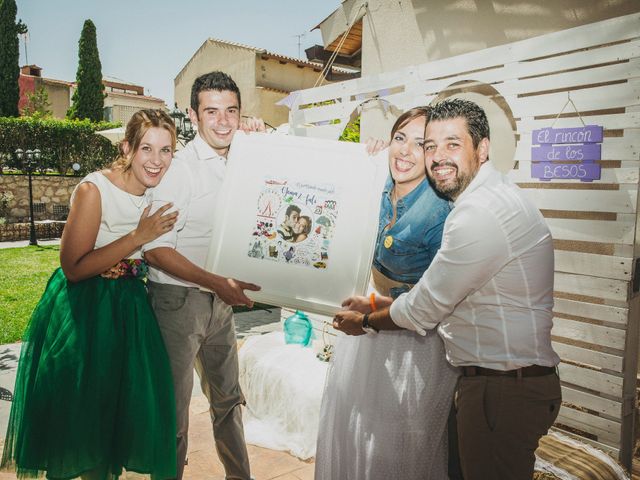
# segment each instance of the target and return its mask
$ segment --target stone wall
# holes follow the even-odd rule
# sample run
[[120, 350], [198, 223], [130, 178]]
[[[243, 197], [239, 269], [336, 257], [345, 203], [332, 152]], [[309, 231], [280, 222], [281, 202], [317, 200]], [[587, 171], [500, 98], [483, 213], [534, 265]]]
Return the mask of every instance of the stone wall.
[[[0, 225], [0, 242], [27, 240], [30, 238], [30, 223], [8, 223], [6, 224]], [[60, 238], [66, 222], [58, 221], [51, 221], [49, 222], [36, 222], [35, 225], [36, 236], [38, 240]]]
[[[65, 220], [68, 212], [70, 196], [82, 177], [49, 176], [33, 175], [32, 179], [34, 212], [34, 220]], [[0, 193], [10, 193], [12, 197], [8, 204], [7, 212], [4, 216], [7, 223], [22, 222], [29, 221], [29, 208], [28, 175], [0, 175]]]

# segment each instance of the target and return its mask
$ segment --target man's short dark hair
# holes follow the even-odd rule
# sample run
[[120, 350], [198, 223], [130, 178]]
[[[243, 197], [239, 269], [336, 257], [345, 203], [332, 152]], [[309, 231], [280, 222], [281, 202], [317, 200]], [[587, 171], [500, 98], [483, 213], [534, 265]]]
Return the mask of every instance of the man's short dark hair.
[[474, 148], [477, 148], [481, 140], [484, 138], [490, 139], [490, 132], [488, 120], [484, 111], [480, 106], [473, 102], [457, 98], [444, 100], [430, 107], [428, 122], [434, 121], [447, 120], [458, 118], [465, 118], [468, 131], [472, 139]]
[[291, 213], [294, 211], [298, 213], [299, 214], [301, 213], [301, 209], [297, 206], [293, 204], [292, 204], [287, 207], [285, 214], [288, 217], [290, 217]]
[[219, 71], [215, 71], [199, 76], [193, 83], [191, 91], [191, 108], [197, 114], [199, 106], [199, 93], [203, 91], [213, 90], [218, 91], [229, 91], [236, 94], [239, 108], [241, 107], [241, 97], [239, 88], [231, 77], [226, 73]]

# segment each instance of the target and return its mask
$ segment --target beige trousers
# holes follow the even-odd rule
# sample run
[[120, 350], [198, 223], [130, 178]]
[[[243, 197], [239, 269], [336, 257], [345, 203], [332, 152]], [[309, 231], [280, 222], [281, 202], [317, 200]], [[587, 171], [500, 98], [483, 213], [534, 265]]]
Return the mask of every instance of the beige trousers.
[[531, 480], [534, 471], [535, 453], [540, 438], [545, 435], [557, 417], [561, 401], [561, 390], [558, 376], [554, 374], [536, 377], [478, 376], [460, 378], [456, 394], [456, 412], [460, 457], [464, 480]]
[[228, 480], [250, 480], [250, 470], [240, 408], [245, 402], [238, 381], [239, 371], [235, 327], [231, 308], [214, 295], [197, 289], [148, 281], [149, 297], [157, 318], [170, 360], [176, 398], [178, 479], [182, 478], [187, 451], [188, 441], [189, 408], [193, 387], [193, 368], [198, 373], [203, 391], [209, 401], [211, 418], [216, 448]]

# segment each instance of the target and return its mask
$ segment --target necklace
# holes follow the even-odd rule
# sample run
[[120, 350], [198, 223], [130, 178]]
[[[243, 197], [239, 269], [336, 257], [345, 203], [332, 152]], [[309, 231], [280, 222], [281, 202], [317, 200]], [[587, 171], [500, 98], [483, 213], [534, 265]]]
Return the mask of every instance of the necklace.
[[140, 211], [145, 207], [146, 202], [147, 198], [146, 199], [146, 194], [140, 195], [142, 196], [137, 196], [130, 193], [126, 192], [128, 197], [133, 205]]
[[127, 195], [132, 204], [136, 207], [138, 211], [142, 211], [146, 205], [147, 199], [146, 192], [141, 195], [137, 195], [130, 193], [127, 189], [127, 180], [130, 176], [130, 172], [123, 172], [122, 177], [123, 188], [122, 189]]

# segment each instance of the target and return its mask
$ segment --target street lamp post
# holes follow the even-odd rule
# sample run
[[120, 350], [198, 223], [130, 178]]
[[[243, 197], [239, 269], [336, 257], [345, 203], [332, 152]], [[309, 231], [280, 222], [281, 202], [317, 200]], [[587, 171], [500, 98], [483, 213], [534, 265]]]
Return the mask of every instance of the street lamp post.
[[24, 157], [23, 168], [27, 171], [28, 177], [29, 200], [30, 220], [30, 234], [29, 245], [37, 246], [38, 245], [37, 241], [33, 207], [33, 199], [32, 176], [33, 172], [37, 166], [40, 159], [41, 153], [39, 149], [32, 150], [28, 149], [26, 152], [21, 149], [17, 149], [15, 152], [16, 157], [20, 162]]
[[171, 116], [174, 121], [176, 127], [176, 131], [178, 139], [184, 142], [188, 142], [194, 138], [196, 134], [189, 116], [178, 108], [177, 103], [174, 103], [174, 109], [169, 112], [169, 116]]

